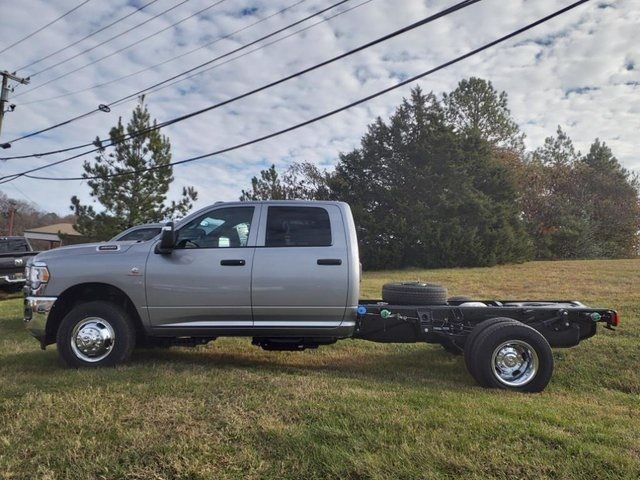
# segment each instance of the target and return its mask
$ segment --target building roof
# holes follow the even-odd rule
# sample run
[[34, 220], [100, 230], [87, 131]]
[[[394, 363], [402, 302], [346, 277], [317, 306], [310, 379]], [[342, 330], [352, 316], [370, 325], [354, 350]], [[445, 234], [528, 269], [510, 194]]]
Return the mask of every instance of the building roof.
[[34, 240], [44, 240], [52, 242], [62, 242], [59, 234], [71, 236], [83, 236], [75, 230], [73, 224], [69, 223], [58, 223], [51, 225], [30, 229], [24, 231], [24, 235], [27, 239]]
[[81, 234], [75, 230], [72, 223], [58, 223], [56, 224], [25, 230], [25, 234], [28, 232], [50, 234], [56, 234], [61, 233], [64, 235], [81, 236]]

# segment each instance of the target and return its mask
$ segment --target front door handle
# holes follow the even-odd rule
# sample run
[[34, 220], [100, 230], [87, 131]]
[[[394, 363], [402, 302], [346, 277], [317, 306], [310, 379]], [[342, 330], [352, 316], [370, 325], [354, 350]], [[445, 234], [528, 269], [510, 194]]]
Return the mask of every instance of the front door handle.
[[220, 265], [225, 266], [244, 266], [246, 263], [244, 259], [226, 259], [220, 261]]
[[340, 259], [318, 259], [317, 262], [318, 265], [334, 265], [338, 266], [342, 264], [342, 260]]

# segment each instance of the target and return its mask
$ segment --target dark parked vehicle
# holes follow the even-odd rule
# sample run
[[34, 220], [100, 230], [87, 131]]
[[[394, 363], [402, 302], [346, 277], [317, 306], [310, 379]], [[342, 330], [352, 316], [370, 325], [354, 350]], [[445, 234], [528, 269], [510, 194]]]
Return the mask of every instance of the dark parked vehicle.
[[25, 289], [25, 324], [43, 347], [56, 342], [61, 358], [70, 366], [110, 366], [126, 361], [136, 345], [200, 345], [222, 336], [252, 336], [253, 344], [267, 350], [305, 350], [349, 338], [381, 342], [422, 342], [440, 344], [450, 353], [463, 353], [468, 371], [481, 386], [532, 392], [542, 391], [551, 379], [553, 368], [552, 347], [570, 347], [595, 334], [599, 324], [611, 329], [619, 323], [617, 312], [608, 308], [592, 308], [572, 300], [476, 300], [448, 297], [445, 287], [411, 281], [384, 285], [381, 299], [359, 300], [361, 272], [355, 226], [349, 206], [343, 202], [271, 201], [222, 203], [195, 212], [178, 223], [165, 225], [159, 237], [147, 242], [116, 242], [65, 247], [39, 254], [27, 268], [29, 280]]
[[16, 236], [10, 237], [0, 237], [0, 290], [11, 291], [17, 291], [21, 289], [25, 282], [25, 268], [30, 258], [35, 256], [39, 252], [34, 252], [26, 237]]

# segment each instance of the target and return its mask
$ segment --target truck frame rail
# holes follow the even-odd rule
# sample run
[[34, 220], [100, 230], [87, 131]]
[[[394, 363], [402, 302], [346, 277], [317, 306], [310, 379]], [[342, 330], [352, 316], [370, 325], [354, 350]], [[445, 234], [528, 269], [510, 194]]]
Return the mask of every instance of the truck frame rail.
[[476, 325], [493, 318], [508, 318], [530, 326], [540, 332], [552, 347], [571, 347], [577, 345], [581, 340], [592, 337], [596, 332], [598, 323], [604, 324], [605, 328], [612, 329], [619, 324], [618, 314], [615, 310], [589, 307], [576, 300], [475, 300], [451, 301], [444, 305], [402, 305], [390, 304], [381, 300], [360, 300], [354, 337], [379, 342], [422, 342], [458, 345], [462, 349], [468, 336]]

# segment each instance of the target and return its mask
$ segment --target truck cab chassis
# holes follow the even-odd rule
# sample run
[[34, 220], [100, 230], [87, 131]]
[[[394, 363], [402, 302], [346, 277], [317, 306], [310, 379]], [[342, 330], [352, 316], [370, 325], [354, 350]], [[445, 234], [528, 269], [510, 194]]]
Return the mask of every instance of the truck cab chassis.
[[157, 237], [141, 241], [121, 241], [65, 247], [41, 253], [27, 263], [24, 324], [43, 347], [55, 343], [62, 360], [71, 367], [113, 366], [127, 360], [135, 346], [198, 346], [222, 336], [253, 337], [253, 344], [267, 350], [306, 350], [350, 338], [379, 342], [415, 342], [440, 344], [452, 354], [462, 354], [471, 375], [481, 386], [531, 392], [542, 391], [549, 382], [553, 371], [552, 347], [570, 347], [595, 334], [599, 323], [611, 329], [619, 324], [618, 314], [613, 309], [588, 307], [577, 301], [481, 300], [448, 297], [445, 287], [417, 282], [390, 283], [383, 287], [381, 299], [359, 300], [360, 268], [356, 230], [349, 206], [343, 202], [272, 201], [219, 203], [196, 212], [175, 224], [168, 222]]

